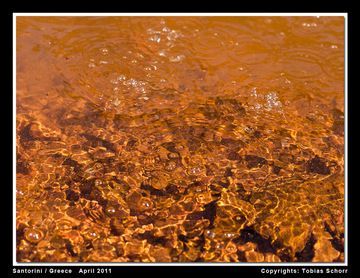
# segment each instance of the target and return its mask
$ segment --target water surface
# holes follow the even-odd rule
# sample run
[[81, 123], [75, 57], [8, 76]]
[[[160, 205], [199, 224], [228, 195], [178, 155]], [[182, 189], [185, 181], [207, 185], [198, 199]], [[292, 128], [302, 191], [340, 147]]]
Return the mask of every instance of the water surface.
[[16, 206], [17, 262], [301, 262], [305, 261], [324, 262], [344, 262], [344, 17], [28, 17], [17, 17], [16, 80], [17, 84], [16, 99], [16, 149], [17, 161]]

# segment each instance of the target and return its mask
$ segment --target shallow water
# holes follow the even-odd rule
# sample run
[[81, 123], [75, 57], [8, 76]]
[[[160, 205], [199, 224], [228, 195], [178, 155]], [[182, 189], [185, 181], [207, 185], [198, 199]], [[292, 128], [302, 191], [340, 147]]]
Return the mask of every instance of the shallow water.
[[16, 81], [17, 175], [16, 193], [17, 262], [249, 262], [309, 261], [322, 262], [344, 261], [344, 18], [340, 17], [17, 17]]

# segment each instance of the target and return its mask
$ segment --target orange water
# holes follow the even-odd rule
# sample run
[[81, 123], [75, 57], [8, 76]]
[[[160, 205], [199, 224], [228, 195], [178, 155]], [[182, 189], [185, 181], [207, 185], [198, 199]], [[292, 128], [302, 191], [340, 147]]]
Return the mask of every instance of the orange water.
[[54, 262], [264, 262], [297, 261], [331, 262], [344, 260], [344, 18], [340, 17], [17, 17], [16, 53], [17, 165], [17, 260], [23, 262], [45, 261]]

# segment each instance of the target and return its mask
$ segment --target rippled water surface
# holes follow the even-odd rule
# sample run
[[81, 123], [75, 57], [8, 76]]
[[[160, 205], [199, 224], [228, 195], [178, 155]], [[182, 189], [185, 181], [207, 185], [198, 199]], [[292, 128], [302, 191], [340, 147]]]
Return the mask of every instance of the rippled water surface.
[[17, 17], [16, 53], [16, 131], [16, 178], [16, 237], [17, 262], [291, 262], [295, 261], [336, 262], [344, 260], [344, 18], [340, 17], [26, 17]]

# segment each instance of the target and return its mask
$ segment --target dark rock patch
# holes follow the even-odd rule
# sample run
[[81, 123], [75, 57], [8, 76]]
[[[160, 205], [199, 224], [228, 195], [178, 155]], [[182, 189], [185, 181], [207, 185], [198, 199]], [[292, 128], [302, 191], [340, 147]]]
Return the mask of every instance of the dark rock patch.
[[165, 189], [165, 192], [170, 195], [178, 195], [180, 193], [178, 187], [174, 184], [168, 184]]
[[[197, 247], [201, 252], [205, 251], [204, 247], [206, 242], [205, 239], [204, 233], [202, 233], [199, 238], [194, 241], [195, 245], [195, 247]], [[197, 261], [202, 261], [202, 259], [200, 258], [198, 258]]]
[[133, 138], [129, 140], [126, 145], [126, 150], [129, 151], [133, 150], [135, 147], [138, 141], [139, 140], [137, 140]]
[[236, 191], [241, 199], [247, 202], [251, 202], [250, 201], [252, 194], [250, 192], [246, 191], [246, 190], [243, 185], [244, 184], [238, 183], [236, 185]]
[[217, 106], [220, 110], [221, 111], [226, 111], [225, 115], [226, 114], [235, 114], [239, 116], [244, 116], [246, 115], [246, 111], [242, 104], [235, 99], [230, 99], [217, 97], [215, 100], [216, 107]]
[[344, 252], [344, 244], [342, 240], [343, 239], [338, 238], [334, 238], [330, 240], [331, 243], [333, 248], [340, 252]]
[[330, 174], [330, 170], [328, 166], [327, 165], [326, 160], [317, 156], [315, 156], [315, 157], [309, 160], [306, 164], [306, 168], [307, 172], [320, 174], [322, 175], [326, 175]]
[[344, 244], [342, 240], [343, 236], [344, 235], [340, 235], [340, 237], [335, 233], [337, 232], [332, 230], [327, 222], [324, 222], [325, 231], [326, 231], [330, 234], [332, 238], [330, 241], [334, 249], [335, 249], [340, 252], [344, 252]]
[[265, 158], [253, 155], [245, 155], [245, 160], [248, 168], [253, 168], [261, 166], [267, 164], [267, 160]]
[[296, 252], [295, 256], [299, 262], [311, 262], [315, 255], [314, 244], [315, 246], [316, 240], [313, 234], [311, 234], [303, 250], [299, 252]]
[[187, 146], [188, 146], [190, 152], [194, 152], [201, 148], [202, 142], [201, 144], [201, 140], [194, 137], [190, 138], [189, 138], [187, 142]]
[[31, 130], [32, 122], [24, 127], [19, 131], [20, 141], [21, 145], [26, 146], [29, 141], [33, 141], [37, 139], [31, 134]]
[[18, 159], [16, 165], [16, 172], [21, 174], [28, 175], [30, 172], [31, 171], [30, 164], [26, 161]]
[[159, 196], [163, 196], [167, 195], [165, 191], [161, 190], [155, 188], [150, 185], [143, 183], [142, 182], [140, 188], [149, 192], [151, 196], [152, 195]]
[[243, 251], [237, 250], [237, 254], [236, 252], [239, 262], [247, 262], [246, 255], [245, 257], [245, 252]]
[[149, 231], [144, 232], [146, 233], [140, 234], [136, 237], [141, 240], [147, 240], [147, 242], [153, 245], [158, 245], [165, 246], [168, 240], [167, 240], [165, 236], [155, 236]]
[[119, 236], [123, 234], [125, 230], [125, 228], [123, 224], [122, 224], [118, 218], [112, 218], [110, 221], [110, 232], [112, 235]]
[[66, 240], [66, 241], [65, 245], [66, 249], [72, 257], [78, 256], [76, 255], [78, 254], [74, 251], [72, 243], [71, 244], [70, 240]]
[[121, 173], [125, 173], [127, 172], [127, 168], [125, 163], [119, 162], [121, 163], [118, 163], [116, 167], [117, 167], [117, 170]]
[[260, 133], [257, 129], [255, 132], [254, 130], [253, 136], [256, 138], [260, 138], [262, 136], [261, 131]]
[[228, 159], [234, 161], [241, 161], [242, 159], [242, 158], [238, 153], [234, 151], [230, 151], [227, 156]]
[[244, 146], [244, 142], [240, 140], [236, 140], [231, 138], [222, 138], [220, 142], [220, 144], [232, 149], [232, 151], [238, 152], [237, 151]]
[[74, 191], [70, 189], [69, 189], [65, 191], [66, 195], [66, 199], [72, 202], [75, 202], [79, 200], [79, 194]]
[[275, 253], [276, 249], [272, 246], [271, 241], [270, 239], [267, 239], [262, 236], [257, 232], [255, 231], [253, 227], [249, 226], [251, 227], [246, 227], [240, 231], [240, 236], [235, 239], [234, 240], [235, 243], [240, 244], [244, 244], [248, 242], [252, 242], [256, 244], [257, 246], [257, 250], [262, 253]]
[[108, 150], [114, 152], [116, 151], [116, 149], [114, 144], [109, 142], [108, 141], [98, 137], [90, 134], [82, 133], [81, 136], [82, 136], [89, 142], [91, 147], [97, 147], [99, 146], [104, 147]]
[[91, 192], [95, 184], [95, 180], [93, 179], [91, 180], [84, 180], [80, 185], [80, 190], [81, 196], [87, 199], [91, 198], [90, 197]]
[[244, 188], [243, 184], [239, 183], [237, 183], [237, 192], [240, 196], [244, 196], [246, 192], [245, 188]]
[[214, 181], [214, 183], [224, 188], [228, 188], [230, 184], [229, 180], [227, 178], [223, 177], [221, 178], [220, 176], [218, 179], [217, 177]]
[[215, 200], [205, 205], [205, 210], [203, 212], [203, 216], [204, 218], [209, 220], [210, 222], [209, 228], [212, 228], [214, 226], [214, 222], [216, 215], [216, 210], [217, 206], [216, 203], [217, 201]]
[[282, 168], [278, 166], [274, 165], [272, 169], [273, 173], [277, 175], [281, 172], [280, 171]]
[[140, 225], [148, 225], [154, 223], [155, 218], [152, 216], [142, 215], [138, 215], [138, 214], [135, 210], [131, 209], [130, 211], [130, 215], [134, 216], [134, 215], [138, 216], [138, 221]]
[[233, 176], [232, 169], [228, 167], [228, 168], [225, 169], [224, 175], [225, 177], [229, 177]]
[[62, 165], [67, 165], [73, 167], [75, 172], [77, 173], [78, 172], [81, 170], [81, 165], [76, 161], [68, 157], [69, 158], [66, 158], [64, 162], [63, 161]]
[[24, 237], [25, 230], [27, 227], [26, 225], [21, 223], [16, 230], [16, 240], [17, 246]]
[[220, 113], [215, 109], [215, 107], [208, 105], [204, 105], [206, 106], [202, 109], [200, 109], [203, 113], [206, 118], [210, 120], [217, 119], [220, 117]]
[[333, 121], [332, 130], [333, 130], [335, 134], [340, 135], [344, 135], [344, 113], [341, 111], [337, 109], [333, 109], [332, 112]]
[[206, 169], [206, 175], [209, 176], [214, 176], [214, 173], [211, 168], [207, 165], [205, 165]]
[[179, 234], [178, 237], [179, 240], [186, 243], [189, 241], [187, 237], [185, 235], [181, 234]]
[[292, 260], [292, 258], [290, 250], [287, 248], [283, 248], [285, 249], [280, 250], [277, 255], [278, 255], [281, 261], [284, 262], [291, 262]]

